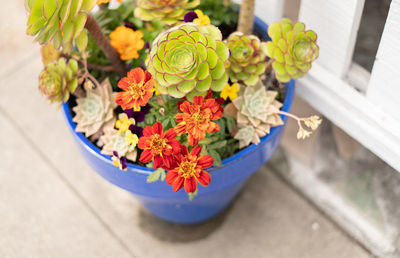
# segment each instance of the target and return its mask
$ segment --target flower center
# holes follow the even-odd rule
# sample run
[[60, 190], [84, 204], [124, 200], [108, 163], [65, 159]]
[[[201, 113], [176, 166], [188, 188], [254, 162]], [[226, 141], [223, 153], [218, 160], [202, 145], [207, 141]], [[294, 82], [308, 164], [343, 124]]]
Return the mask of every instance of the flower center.
[[193, 163], [189, 161], [185, 161], [180, 164], [180, 168], [179, 170], [181, 174], [182, 177], [186, 178], [190, 177], [195, 176], [196, 169], [195, 171], [195, 169], [197, 165], [196, 163]]
[[130, 86], [130, 92], [133, 99], [137, 99], [142, 98], [145, 94], [145, 92], [143, 88], [143, 82], [138, 83], [140, 84], [132, 83]]
[[192, 115], [192, 119], [197, 123], [203, 123], [204, 119], [203, 115], [200, 113], [195, 113]]
[[154, 134], [152, 137], [150, 144], [150, 148], [157, 153], [161, 155], [162, 154], [162, 150], [165, 148], [166, 144], [166, 139], [161, 138], [159, 134]]

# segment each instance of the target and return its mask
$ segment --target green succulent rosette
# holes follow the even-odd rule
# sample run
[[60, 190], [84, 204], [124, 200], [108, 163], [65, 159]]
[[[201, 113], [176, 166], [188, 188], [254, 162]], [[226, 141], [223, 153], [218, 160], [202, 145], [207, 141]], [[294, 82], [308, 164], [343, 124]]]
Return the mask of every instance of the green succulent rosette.
[[58, 102], [60, 103], [65, 102], [69, 99], [70, 93], [73, 93], [78, 85], [77, 73], [78, 71], [78, 64], [76, 60], [69, 60], [67, 65], [67, 61], [63, 58], [61, 58], [48, 64], [41, 72], [39, 76], [39, 91], [51, 102]]
[[266, 66], [266, 43], [260, 42], [259, 38], [253, 35], [245, 35], [240, 32], [235, 32], [230, 35], [227, 40], [226, 43], [231, 53], [229, 60], [230, 65], [227, 70], [231, 81], [236, 82], [240, 80], [245, 84], [249, 86], [253, 86], [259, 81], [259, 76], [265, 72]]
[[96, 2], [96, 0], [26, 0], [25, 6], [29, 13], [29, 17], [27, 23], [27, 33], [30, 35], [35, 36], [35, 39], [41, 44], [52, 42], [56, 50], [63, 46], [63, 50], [67, 52], [72, 50], [73, 42], [75, 41], [79, 50], [84, 50], [86, 47], [88, 39], [87, 34], [84, 28], [87, 18], [86, 13], [92, 9]]
[[270, 25], [268, 29], [268, 34], [273, 41], [267, 42], [267, 55], [273, 59], [273, 68], [275, 71], [277, 79], [282, 82], [288, 82], [291, 78], [296, 79], [302, 77], [310, 70], [312, 62], [318, 57], [319, 52], [319, 48], [317, 44], [317, 36], [315, 32], [310, 30], [306, 31], [304, 23], [297, 22], [294, 25], [290, 19], [284, 18], [280, 22], [276, 22]]
[[191, 1], [187, 0], [137, 0], [137, 6], [134, 12], [135, 17], [145, 21], [151, 21], [160, 17], [162, 22], [168, 25], [171, 25], [182, 19], [184, 15], [188, 9], [192, 9], [200, 4], [200, 0], [195, 0]]
[[195, 96], [200, 95], [204, 96], [209, 89], [216, 91], [221, 91], [225, 86], [228, 81], [228, 76], [225, 68], [225, 64], [229, 57], [229, 50], [222, 41], [222, 35], [218, 28], [212, 25], [201, 26], [194, 23], [184, 23], [168, 30], [158, 36], [153, 43], [149, 56], [148, 69], [153, 76], [156, 82], [155, 87], [163, 94], [168, 94], [177, 98], [187, 97], [191, 100]]

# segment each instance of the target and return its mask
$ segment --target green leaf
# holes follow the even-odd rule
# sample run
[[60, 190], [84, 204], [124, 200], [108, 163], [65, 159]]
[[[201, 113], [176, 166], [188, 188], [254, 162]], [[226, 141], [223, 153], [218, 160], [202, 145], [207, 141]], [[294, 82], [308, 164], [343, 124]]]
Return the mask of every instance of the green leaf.
[[222, 165], [222, 161], [219, 153], [216, 151], [212, 149], [211, 149], [209, 150], [208, 151], [209, 155], [213, 157], [214, 161], [213, 165], [217, 167], [221, 166]]
[[222, 140], [224, 141], [220, 141], [212, 144], [208, 146], [208, 149], [218, 149], [226, 146], [227, 142], [226, 140]]
[[196, 188], [196, 191], [192, 193], [188, 193], [189, 200], [191, 201], [197, 196], [198, 192], [198, 188]]
[[162, 182], [165, 178], [165, 170], [161, 168], [159, 168], [157, 169], [148, 176], [146, 182], [149, 183], [155, 182], [159, 180], [161, 176], [161, 178]]

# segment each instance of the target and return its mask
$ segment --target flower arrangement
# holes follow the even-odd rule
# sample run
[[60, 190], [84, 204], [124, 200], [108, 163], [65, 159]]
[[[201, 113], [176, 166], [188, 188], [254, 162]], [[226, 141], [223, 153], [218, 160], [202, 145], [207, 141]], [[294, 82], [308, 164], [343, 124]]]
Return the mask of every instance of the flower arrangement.
[[[57, 0], [26, 0], [26, 7], [28, 14], [27, 30], [42, 46], [43, 69], [39, 77], [39, 90], [49, 102], [63, 103], [72, 98], [71, 105], [77, 132], [81, 132], [101, 149], [102, 153], [111, 157], [113, 164], [125, 172], [128, 162], [156, 169], [148, 178], [148, 183], [164, 179], [176, 192], [183, 188], [193, 198], [199, 185], [208, 186], [213, 179], [206, 170], [212, 166], [220, 166], [222, 160], [250, 144], [258, 144], [261, 138], [268, 134], [271, 128], [283, 124], [282, 115], [294, 118], [299, 124], [298, 139], [305, 139], [320, 125], [321, 119], [317, 116], [303, 118], [281, 111], [285, 87], [284, 83], [305, 75], [318, 55], [317, 37], [314, 32], [306, 29], [303, 23], [294, 23], [287, 18], [270, 25], [268, 33], [272, 41], [264, 42], [251, 31], [254, 3], [243, 1], [239, 21], [234, 6], [230, 1], [190, 0], [118, 0], [119, 6], [113, 9], [109, 8], [109, 0]], [[238, 32], [233, 28], [239, 23]]]

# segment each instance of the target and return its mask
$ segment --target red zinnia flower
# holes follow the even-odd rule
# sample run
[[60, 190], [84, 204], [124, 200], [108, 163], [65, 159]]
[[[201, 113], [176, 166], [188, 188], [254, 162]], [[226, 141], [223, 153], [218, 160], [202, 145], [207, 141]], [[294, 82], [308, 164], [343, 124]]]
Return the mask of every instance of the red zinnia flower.
[[144, 150], [141, 155], [140, 162], [147, 163], [153, 159], [154, 159], [154, 169], [161, 167], [165, 169], [171, 169], [172, 164], [174, 163], [174, 159], [172, 155], [180, 153], [181, 147], [180, 142], [175, 139], [176, 133], [173, 128], [170, 129], [164, 133], [161, 123], [157, 122], [152, 126], [147, 126], [143, 131], [143, 137], [139, 138], [138, 147]]
[[211, 177], [209, 173], [204, 170], [205, 169], [211, 167], [213, 163], [213, 159], [210, 155], [206, 155], [199, 157], [201, 150], [201, 146], [197, 146], [193, 148], [189, 155], [188, 150], [186, 146], [182, 145], [181, 154], [176, 156], [177, 167], [169, 171], [166, 176], [166, 181], [168, 184], [173, 186], [173, 190], [176, 192], [183, 187], [187, 193], [194, 193], [197, 188], [197, 182], [206, 187], [211, 181]]
[[201, 96], [195, 96], [192, 103], [186, 101], [179, 105], [179, 110], [183, 112], [176, 115], [176, 120], [178, 123], [175, 129], [176, 133], [179, 135], [186, 133], [188, 133], [188, 143], [193, 146], [197, 145], [199, 140], [204, 139], [206, 135], [206, 132], [211, 133], [217, 132], [220, 130], [220, 126], [210, 120], [216, 120], [222, 117], [223, 109], [220, 105], [215, 99], [211, 98], [205, 99]]
[[116, 98], [116, 103], [121, 106], [123, 110], [134, 108], [136, 111], [140, 111], [140, 106], [145, 106], [153, 95], [154, 87], [154, 80], [150, 72], [146, 71], [144, 72], [142, 68], [138, 67], [139, 68], [135, 68], [127, 73], [127, 77], [122, 78], [118, 83], [118, 87], [124, 90], [123, 92], [118, 92]]

